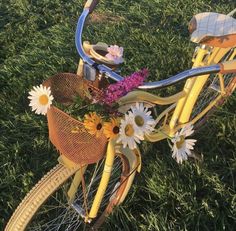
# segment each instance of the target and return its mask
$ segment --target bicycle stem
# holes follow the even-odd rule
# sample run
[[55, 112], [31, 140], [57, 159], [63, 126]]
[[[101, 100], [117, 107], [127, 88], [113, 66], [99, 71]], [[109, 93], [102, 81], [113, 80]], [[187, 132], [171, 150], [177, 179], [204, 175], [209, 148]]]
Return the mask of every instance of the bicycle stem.
[[[89, 9], [85, 8], [82, 13], [78, 20], [75, 36], [75, 40], [76, 48], [79, 54], [83, 61], [96, 69], [101, 73], [115, 81], [120, 81], [124, 79], [123, 77], [116, 73], [110, 68], [103, 64], [98, 64], [88, 56], [85, 52], [83, 48], [82, 41], [82, 34], [85, 21], [89, 13]], [[193, 68], [182, 72], [176, 75], [163, 80], [151, 82], [147, 82], [142, 85], [137, 88], [145, 90], [150, 89], [158, 89], [170, 86], [179, 82], [185, 80], [189, 78], [207, 74], [216, 73], [220, 72], [221, 68], [221, 65], [217, 64], [215, 65]]]

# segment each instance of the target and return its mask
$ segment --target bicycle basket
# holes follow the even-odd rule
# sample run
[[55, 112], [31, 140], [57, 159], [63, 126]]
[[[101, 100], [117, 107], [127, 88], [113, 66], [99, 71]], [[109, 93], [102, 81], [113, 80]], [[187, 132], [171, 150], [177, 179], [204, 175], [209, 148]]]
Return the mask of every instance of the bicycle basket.
[[[82, 165], [94, 163], [101, 159], [104, 155], [106, 149], [107, 139], [103, 134], [98, 138], [93, 135], [89, 134], [85, 128], [82, 122], [73, 118], [55, 106], [51, 106], [47, 113], [48, 126], [49, 132], [49, 136], [50, 140], [59, 152], [74, 163]], [[88, 83], [77, 75], [68, 73], [61, 73], [53, 76], [44, 82], [43, 85], [51, 88], [52, 93], [56, 102], [61, 103], [68, 104], [72, 102], [74, 97], [77, 96], [85, 97], [86, 93], [85, 92], [89, 87]], [[93, 92], [96, 91], [99, 93], [99, 89], [92, 88]]]

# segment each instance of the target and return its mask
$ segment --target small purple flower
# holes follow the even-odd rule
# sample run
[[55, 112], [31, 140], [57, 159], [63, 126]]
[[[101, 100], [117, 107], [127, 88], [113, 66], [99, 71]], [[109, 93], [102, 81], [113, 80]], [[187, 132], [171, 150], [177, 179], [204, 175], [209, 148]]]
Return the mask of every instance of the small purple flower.
[[146, 69], [144, 69], [137, 72], [134, 72], [133, 74], [114, 84], [109, 85], [104, 91], [102, 102], [107, 104], [109, 105], [111, 104], [118, 99], [139, 86], [143, 84], [148, 75], [148, 70]]

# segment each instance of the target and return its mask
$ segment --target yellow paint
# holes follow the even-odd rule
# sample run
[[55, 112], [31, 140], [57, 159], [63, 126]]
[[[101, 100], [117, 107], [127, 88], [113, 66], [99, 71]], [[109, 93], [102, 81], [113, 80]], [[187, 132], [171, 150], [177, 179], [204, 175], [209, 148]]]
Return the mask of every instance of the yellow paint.
[[[183, 109], [180, 115], [179, 116], [179, 122], [180, 124], [184, 124], [188, 122], [190, 118], [191, 114], [192, 111], [194, 106], [203, 87], [207, 80], [210, 75], [208, 74], [209, 75], [204, 75], [196, 77], [192, 87], [187, 96], [187, 98]], [[214, 64], [219, 62], [223, 55], [224, 56], [230, 49], [228, 48], [225, 49], [221, 48], [214, 48], [211, 55], [207, 61], [204, 65], [209, 65]], [[197, 62], [193, 65], [196, 66], [201, 66], [201, 63], [196, 61]]]
[[222, 74], [218, 74], [219, 79], [220, 83], [220, 90], [223, 96], [224, 94], [225, 96], [225, 88], [224, 83], [224, 79]]
[[81, 172], [82, 173], [84, 174], [85, 170], [86, 172], [87, 166], [87, 165], [84, 166], [80, 168], [82, 168], [82, 172], [81, 169], [78, 170], [75, 175], [72, 182], [70, 187], [67, 193], [68, 197], [69, 204], [70, 203], [72, 203], [74, 201], [77, 190], [81, 182], [82, 178]]
[[[196, 80], [196, 78], [191, 78], [187, 80], [183, 90], [185, 94], [185, 97], [178, 101], [176, 108], [173, 114], [172, 118], [170, 122], [170, 135], [173, 136], [174, 132], [175, 129], [174, 129], [178, 122], [182, 123], [179, 121], [179, 117], [180, 117], [183, 110], [189, 110], [187, 109], [186, 108], [186, 101], [189, 95]], [[199, 48], [197, 52], [197, 54], [194, 60], [193, 68], [198, 66], [202, 66], [204, 65], [202, 61], [205, 56], [207, 55], [207, 51], [205, 49]]]
[[180, 92], [174, 95], [167, 97], [160, 97], [150, 93], [144, 91], [140, 91], [136, 90], [138, 91], [133, 91], [128, 93], [126, 96], [122, 97], [118, 100], [119, 105], [121, 106], [125, 104], [133, 103], [138, 102], [146, 102], [161, 105], [168, 105], [177, 102], [179, 99], [184, 97], [185, 95], [185, 93], [184, 92]]
[[60, 155], [58, 158], [58, 162], [67, 167], [71, 169], [76, 167], [79, 168], [80, 166], [81, 165], [77, 164], [70, 160], [65, 156], [64, 155]]
[[[166, 126], [158, 130], [154, 133], [153, 133], [146, 135], [145, 136], [145, 140], [149, 141], [150, 142], [155, 142], [168, 138], [170, 135], [171, 137], [171, 134], [169, 126]], [[174, 134], [176, 131], [177, 130], [174, 130]]]
[[90, 211], [89, 214], [89, 218], [95, 218], [99, 209], [101, 203], [105, 193], [105, 191], [108, 185], [111, 173], [110, 168], [112, 168], [114, 160], [115, 154], [115, 146], [116, 140], [110, 140], [107, 147], [107, 152], [106, 157], [104, 171], [103, 171], [101, 180], [96, 194]]
[[93, 0], [87, 0], [84, 7], [86, 9], [90, 8], [90, 7], [93, 2]]

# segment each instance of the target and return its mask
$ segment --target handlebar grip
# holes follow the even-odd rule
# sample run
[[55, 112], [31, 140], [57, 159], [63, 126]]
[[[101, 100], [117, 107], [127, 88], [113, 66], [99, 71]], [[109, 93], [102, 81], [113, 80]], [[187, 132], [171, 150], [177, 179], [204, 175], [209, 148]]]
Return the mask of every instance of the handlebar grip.
[[220, 73], [222, 74], [233, 73], [235, 72], [236, 74], [236, 60], [230, 60], [232, 61], [223, 62], [225, 63], [220, 63]]
[[87, 0], [87, 2], [86, 2], [84, 7], [85, 9], [89, 9], [89, 13], [91, 14], [95, 8], [96, 6], [99, 2], [99, 0]]

